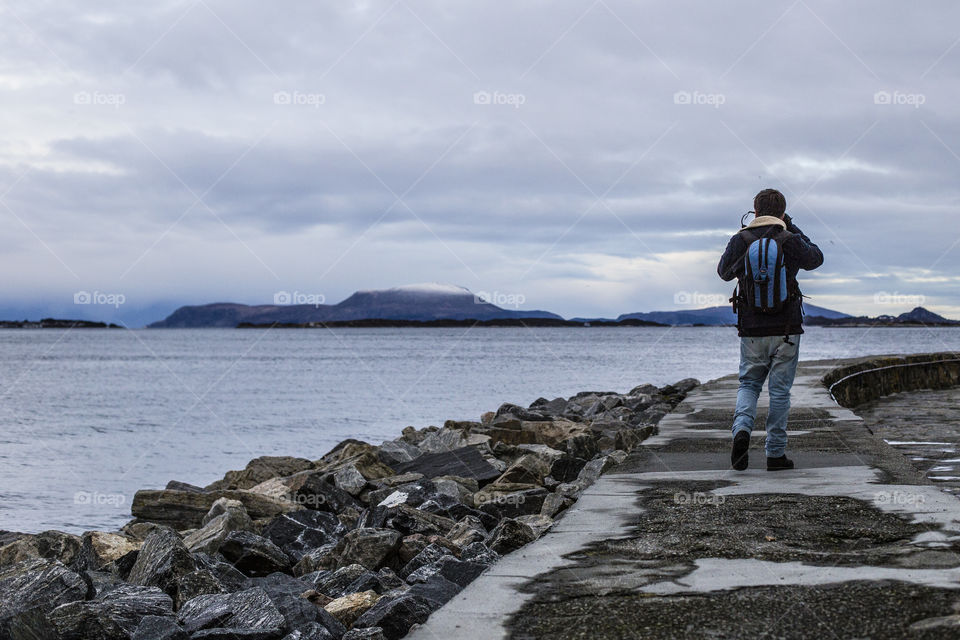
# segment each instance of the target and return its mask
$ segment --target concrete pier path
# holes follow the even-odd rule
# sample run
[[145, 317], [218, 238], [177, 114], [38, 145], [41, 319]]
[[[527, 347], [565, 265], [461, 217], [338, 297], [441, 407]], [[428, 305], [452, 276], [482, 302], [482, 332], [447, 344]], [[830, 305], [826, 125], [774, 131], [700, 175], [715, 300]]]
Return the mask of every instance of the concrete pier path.
[[761, 409], [752, 439], [749, 470], [737, 473], [729, 467], [730, 431], [737, 381], [732, 375], [696, 389], [625, 462], [599, 479], [544, 537], [501, 560], [407, 637], [417, 640], [696, 638], [960, 638], [960, 500], [930, 483], [904, 456], [872, 433], [860, 418], [834, 401], [820, 380], [836, 363], [802, 362], [793, 391], [788, 453], [798, 467], [792, 471], [767, 472], [763, 447], [765, 410]]

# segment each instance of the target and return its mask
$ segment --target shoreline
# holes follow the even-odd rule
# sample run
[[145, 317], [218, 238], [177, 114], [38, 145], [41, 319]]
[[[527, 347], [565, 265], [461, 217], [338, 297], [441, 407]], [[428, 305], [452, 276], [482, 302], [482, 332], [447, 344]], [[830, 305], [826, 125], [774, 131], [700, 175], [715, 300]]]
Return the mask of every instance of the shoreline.
[[[186, 632], [185, 637], [218, 637], [214, 631], [258, 630], [258, 637], [280, 639], [293, 632], [336, 638], [400, 638], [413, 624], [419, 624], [500, 558], [543, 536], [586, 489], [656, 430], [656, 426], [699, 382], [689, 379], [663, 387], [641, 385], [626, 393], [584, 391], [568, 398], [538, 399], [526, 408], [508, 403], [474, 421], [446, 421], [442, 427], [405, 428], [401, 436], [377, 446], [348, 438], [317, 460], [292, 457], [261, 457], [204, 488], [172, 481], [162, 490], [138, 490], [130, 509], [135, 519], [116, 532], [4, 534], [0, 539], [0, 636], [60, 638], [91, 628], [121, 627], [120, 637], [148, 637], [152, 628]], [[257, 619], [243, 618], [244, 612], [258, 611]]]

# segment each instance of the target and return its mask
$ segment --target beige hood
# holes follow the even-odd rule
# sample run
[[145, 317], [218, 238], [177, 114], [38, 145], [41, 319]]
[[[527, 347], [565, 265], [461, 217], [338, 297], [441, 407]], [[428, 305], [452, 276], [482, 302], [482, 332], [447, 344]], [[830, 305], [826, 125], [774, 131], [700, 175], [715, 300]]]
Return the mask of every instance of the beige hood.
[[777, 217], [764, 215], [765, 216], [758, 216], [746, 226], [747, 228], [751, 228], [776, 224], [786, 229], [786, 225], [785, 221]]

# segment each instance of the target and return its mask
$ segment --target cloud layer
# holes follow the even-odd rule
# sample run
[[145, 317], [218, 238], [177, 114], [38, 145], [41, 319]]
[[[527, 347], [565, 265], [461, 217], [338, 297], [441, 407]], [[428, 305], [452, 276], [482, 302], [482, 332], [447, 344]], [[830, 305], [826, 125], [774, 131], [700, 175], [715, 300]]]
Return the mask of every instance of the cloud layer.
[[825, 251], [826, 264], [804, 282], [815, 303], [851, 312], [895, 313], [918, 302], [958, 317], [960, 128], [956, 116], [959, 6], [945, 1], [926, 3], [923, 11], [895, 2], [598, 2], [452, 3], [410, 0], [287, 4], [191, 0], [136, 6], [125, 3], [5, 3], [0, 10], [0, 85], [6, 122], [0, 145], [0, 212], [6, 223], [0, 254], [8, 274], [0, 289], [7, 306], [42, 301], [67, 304], [78, 289], [122, 293], [131, 308], [222, 300], [267, 303], [278, 290], [312, 291], [336, 302], [355, 290], [439, 279], [477, 290], [520, 293], [531, 307], [584, 316], [678, 307], [686, 293], [723, 295], [728, 287], [714, 276], [716, 260], [759, 188], [780, 187], [797, 222]]

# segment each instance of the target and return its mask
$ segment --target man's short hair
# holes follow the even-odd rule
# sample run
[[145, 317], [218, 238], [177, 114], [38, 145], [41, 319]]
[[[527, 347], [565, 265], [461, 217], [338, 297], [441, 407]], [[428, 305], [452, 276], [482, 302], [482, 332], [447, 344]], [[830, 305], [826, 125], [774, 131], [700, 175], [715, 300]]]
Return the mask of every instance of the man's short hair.
[[757, 216], [765, 215], [769, 215], [777, 217], [781, 217], [785, 214], [786, 203], [785, 198], [780, 191], [773, 189], [764, 189], [757, 194], [754, 199], [754, 210]]

